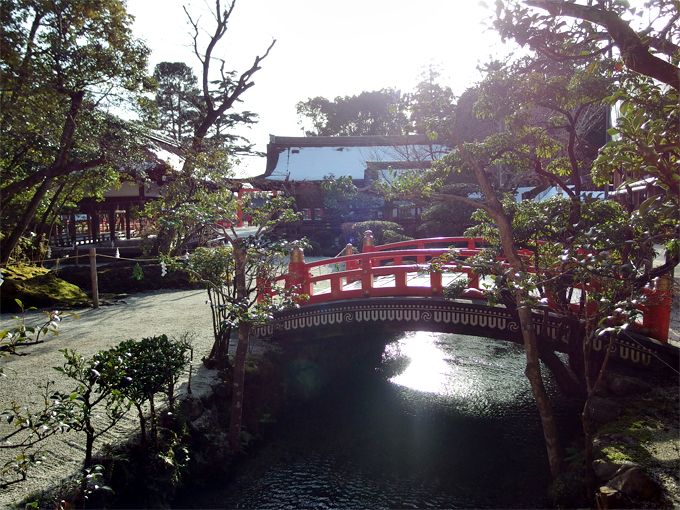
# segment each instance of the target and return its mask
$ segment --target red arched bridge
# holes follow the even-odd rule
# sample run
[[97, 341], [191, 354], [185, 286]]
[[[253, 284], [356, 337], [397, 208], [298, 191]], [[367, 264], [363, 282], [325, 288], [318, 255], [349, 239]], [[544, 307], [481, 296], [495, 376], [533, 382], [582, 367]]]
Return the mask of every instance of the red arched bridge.
[[[376, 323], [405, 330], [424, 330], [473, 335], [523, 343], [518, 319], [506, 307], [489, 305], [483, 291], [493, 284], [481, 279], [464, 260], [478, 254], [485, 243], [481, 238], [445, 237], [412, 240], [375, 246], [368, 231], [360, 254], [349, 244], [338, 257], [306, 262], [302, 250], [296, 247], [291, 254], [288, 272], [276, 280], [289, 289], [295, 287], [308, 298], [296, 308], [278, 312], [267, 325], [256, 328], [253, 333], [255, 337], [305, 337], [313, 330], [316, 336], [328, 332], [357, 333]], [[659, 289], [653, 292], [643, 310], [643, 319], [634, 332], [620, 333], [612, 347], [612, 355], [634, 364], [649, 365], [656, 359], [676, 361], [678, 350], [667, 345], [671, 305], [670, 291]], [[543, 346], [559, 352], [569, 352], [571, 346], [581, 345], [582, 324], [551, 311], [550, 305], [534, 316], [534, 328]], [[457, 281], [460, 292], [456, 299], [444, 299], [444, 288]], [[603, 352], [608, 346], [607, 340], [595, 339], [594, 350]], [[433, 262], [438, 264], [436, 272], [429, 269]], [[455, 262], [448, 256], [452, 251], [456, 253]]]

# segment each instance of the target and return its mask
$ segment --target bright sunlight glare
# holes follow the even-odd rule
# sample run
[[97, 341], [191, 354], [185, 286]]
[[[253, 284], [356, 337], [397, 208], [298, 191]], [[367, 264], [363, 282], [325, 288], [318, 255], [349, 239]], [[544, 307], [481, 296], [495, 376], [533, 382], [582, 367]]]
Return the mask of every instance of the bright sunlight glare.
[[397, 343], [388, 345], [388, 349], [396, 349], [398, 352], [387, 352], [388, 356], [402, 356], [409, 359], [409, 364], [403, 372], [390, 379], [392, 383], [425, 393], [433, 393], [441, 395], [462, 397], [470, 394], [474, 387], [474, 380], [462, 368], [447, 361], [449, 355], [437, 345], [438, 333], [420, 331], [407, 334]]
[[[330, 0], [321, 2], [313, 0], [238, 0], [230, 24], [230, 29], [216, 56], [224, 58], [228, 69], [244, 70], [251, 65], [255, 55], [261, 55], [274, 38], [277, 42], [256, 77], [254, 87], [245, 94], [241, 108], [259, 113], [260, 123], [242, 133], [254, 143], [257, 150], [264, 151], [270, 135], [303, 136], [295, 108], [297, 103], [316, 96], [331, 98], [387, 88], [411, 92], [431, 66], [440, 73], [440, 83], [451, 87], [455, 94], [459, 94], [480, 79], [478, 65], [498, 57], [503, 50], [496, 34], [487, 27], [491, 11], [475, 0], [422, 0], [418, 2], [403, 0]], [[197, 0], [128, 0], [128, 9], [135, 18], [135, 34], [146, 42], [152, 51], [150, 58], [151, 68], [161, 61], [184, 61], [199, 74], [200, 67], [191, 47], [192, 40], [183, 5], [207, 32], [211, 26], [213, 1]], [[263, 158], [254, 158], [253, 175], [265, 172]]]

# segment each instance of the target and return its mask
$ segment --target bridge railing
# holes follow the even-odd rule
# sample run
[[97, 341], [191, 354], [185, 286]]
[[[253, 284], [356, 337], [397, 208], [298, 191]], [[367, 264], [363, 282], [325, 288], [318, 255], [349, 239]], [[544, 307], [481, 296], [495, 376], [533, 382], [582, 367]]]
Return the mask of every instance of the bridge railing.
[[[355, 248], [349, 245], [343, 250], [343, 256], [306, 263], [301, 249], [297, 248], [292, 252], [288, 273], [279, 277], [274, 281], [288, 289], [296, 287], [299, 293], [308, 295], [307, 305], [354, 298], [401, 296], [442, 296], [444, 291], [444, 274], [448, 283], [464, 275], [467, 280], [467, 287], [461, 296], [465, 298], [485, 298], [481, 290], [479, 277], [470, 266], [465, 265], [464, 259], [478, 254], [485, 244], [482, 238], [442, 237], [413, 240], [374, 246], [372, 233], [366, 233], [361, 253], [355, 253]], [[663, 278], [654, 288], [644, 290], [648, 301], [640, 305], [643, 321], [634, 328], [658, 340], [667, 341], [672, 297], [670, 287]], [[441, 271], [431, 271], [428, 263], [442, 256]], [[592, 290], [591, 284], [576, 288], [572, 299]], [[559, 311], [554, 296], [548, 296], [548, 306], [555, 311]], [[596, 303], [586, 302], [588, 315], [595, 313]], [[569, 306], [572, 313], [579, 313], [580, 306], [578, 300]], [[452, 246], [458, 260], [452, 261], [442, 257], [451, 254]], [[523, 249], [523, 256], [532, 257], [532, 252]]]
[[[277, 281], [284, 284], [286, 288], [298, 287], [300, 293], [308, 296], [307, 304], [312, 304], [361, 297], [408, 296], [442, 296], [444, 288], [443, 281], [443, 274], [447, 274], [454, 279], [455, 275], [466, 276], [469, 289], [479, 289], [479, 278], [470, 267], [458, 262], [442, 262], [441, 272], [428, 271], [430, 261], [451, 253], [446, 247], [436, 249], [418, 249], [371, 252], [349, 255], [305, 263], [303, 258], [292, 257], [288, 274], [280, 276]], [[474, 297], [481, 297], [480, 290]], [[344, 265], [345, 270], [337, 270]]]
[[477, 251], [488, 246], [488, 242], [484, 238], [448, 237], [435, 237], [428, 238], [409, 240], [385, 244], [373, 247], [375, 251], [390, 251], [406, 249], [422, 249], [435, 248], [439, 247], [444, 248], [450, 247], [455, 248], [464, 248]]

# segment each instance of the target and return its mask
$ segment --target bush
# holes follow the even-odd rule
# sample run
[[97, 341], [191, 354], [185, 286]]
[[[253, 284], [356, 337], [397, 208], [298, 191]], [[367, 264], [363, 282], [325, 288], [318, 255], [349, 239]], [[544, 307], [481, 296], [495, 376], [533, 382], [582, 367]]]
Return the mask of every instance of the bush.
[[351, 228], [351, 235], [354, 239], [353, 243], [360, 247], [362, 242], [363, 237], [365, 230], [371, 230], [373, 234], [376, 245], [412, 239], [405, 235], [402, 226], [394, 222], [373, 220], [354, 223]]
[[112, 350], [123, 363], [126, 383], [120, 389], [122, 396], [137, 408], [139, 420], [142, 444], [146, 443], [146, 421], [144, 413], [144, 404], [148, 402], [150, 409], [151, 437], [155, 440], [157, 436], [157, 418], [155, 402], [155, 395], [161, 393], [166, 395], [171, 413], [174, 407], [175, 387], [179, 378], [189, 364], [191, 348], [190, 342], [185, 338], [179, 340], [169, 339], [165, 334], [140, 340], [128, 340], [121, 343]]

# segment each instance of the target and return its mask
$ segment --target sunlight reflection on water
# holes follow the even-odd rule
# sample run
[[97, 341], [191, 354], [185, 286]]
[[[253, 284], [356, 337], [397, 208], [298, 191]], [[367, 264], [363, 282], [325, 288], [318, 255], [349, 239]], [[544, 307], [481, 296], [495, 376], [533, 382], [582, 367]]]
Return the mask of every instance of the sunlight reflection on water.
[[396, 343], [388, 345], [386, 351], [386, 356], [397, 357], [401, 356], [409, 359], [408, 365], [404, 371], [390, 379], [392, 383], [425, 393], [435, 393], [441, 395], [463, 397], [470, 394], [473, 390], [474, 380], [464, 368], [451, 362], [450, 355], [439, 346], [439, 333], [421, 331], [406, 334]]

